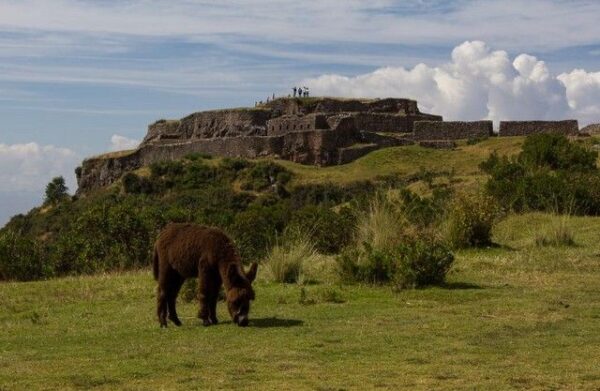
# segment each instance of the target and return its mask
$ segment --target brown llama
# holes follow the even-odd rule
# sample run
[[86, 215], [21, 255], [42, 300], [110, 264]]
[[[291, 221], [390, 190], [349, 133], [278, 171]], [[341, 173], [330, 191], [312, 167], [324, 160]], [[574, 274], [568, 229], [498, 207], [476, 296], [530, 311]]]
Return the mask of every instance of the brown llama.
[[249, 321], [248, 316], [251, 300], [254, 300], [255, 295], [251, 285], [256, 276], [257, 264], [253, 263], [246, 274], [243, 269], [239, 255], [232, 241], [224, 232], [217, 228], [188, 224], [170, 223], [162, 230], [157, 239], [154, 248], [153, 273], [158, 282], [157, 307], [158, 320], [162, 328], [167, 326], [167, 316], [177, 326], [181, 325], [176, 310], [176, 298], [185, 279], [197, 277], [200, 306], [199, 317], [205, 326], [217, 324], [216, 307], [221, 286], [224, 285], [229, 313], [236, 324], [243, 327], [247, 326]]

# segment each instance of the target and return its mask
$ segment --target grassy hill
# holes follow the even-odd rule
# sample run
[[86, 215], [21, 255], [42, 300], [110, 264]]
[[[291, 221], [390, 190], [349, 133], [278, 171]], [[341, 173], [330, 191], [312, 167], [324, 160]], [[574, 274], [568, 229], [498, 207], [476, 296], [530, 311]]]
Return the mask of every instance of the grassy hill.
[[494, 151], [502, 155], [511, 155], [519, 153], [524, 137], [512, 137], [504, 138], [496, 137], [471, 145], [462, 142], [456, 149], [450, 150], [425, 148], [418, 146], [407, 146], [386, 148], [374, 151], [355, 161], [341, 166], [320, 167], [301, 165], [287, 161], [277, 161], [282, 165], [298, 175], [295, 183], [322, 183], [326, 181], [341, 184], [346, 184], [356, 181], [372, 179], [379, 176], [396, 175], [408, 176], [424, 170], [433, 171], [453, 172], [460, 178], [472, 180], [482, 177], [478, 165]]
[[561, 218], [539, 213], [509, 217], [494, 230], [494, 239], [500, 247], [460, 251], [446, 286], [393, 293], [388, 287], [353, 285], [306, 285], [303, 301], [300, 286], [257, 282], [257, 300], [252, 309], [250, 326], [244, 330], [231, 324], [223, 303], [219, 303], [220, 325], [204, 329], [196, 317], [197, 303], [180, 303], [183, 327], [159, 329], [155, 316], [154, 282], [148, 271], [66, 278], [37, 282], [0, 284], [0, 389], [16, 389], [313, 389], [323, 390], [356, 389], [546, 389], [598, 389], [600, 385], [600, 364], [597, 353], [600, 346], [600, 284], [600, 218], [575, 217], [566, 221], [577, 245], [570, 247], [539, 247], [534, 243], [538, 234], [560, 222]]
[[[366, 254], [352, 251], [362, 249], [377, 262], [397, 262], [410, 247], [379, 247], [380, 252], [368, 252], [374, 241], [359, 240], [365, 218], [382, 237], [393, 231], [409, 246], [411, 233], [420, 237], [424, 259], [438, 260], [433, 249], [456, 210], [468, 217], [489, 214], [491, 198], [474, 198], [461, 209], [459, 188], [483, 197], [481, 186], [487, 178], [478, 166], [495, 150], [500, 155], [515, 155], [522, 151], [524, 138], [493, 138], [470, 145], [463, 143], [453, 150], [437, 150], [411, 146], [380, 149], [347, 165], [330, 167], [304, 166], [285, 161], [225, 159], [196, 156], [143, 168], [116, 184], [78, 199], [65, 198], [15, 218], [0, 234], [0, 280], [7, 269], [19, 278], [52, 278], [33, 282], [0, 282], [0, 389], [324, 389], [600, 389], [600, 304], [600, 217], [509, 212], [493, 229], [491, 245], [453, 250], [454, 262], [443, 283], [409, 290], [390, 279], [384, 284], [363, 284], [343, 279], [341, 258]], [[155, 283], [148, 270], [149, 251], [157, 231], [169, 221], [190, 221], [224, 227], [235, 240], [245, 260], [261, 260], [249, 327], [245, 329], [232, 325], [223, 302], [219, 304], [220, 325], [204, 328], [196, 317], [198, 303], [182, 299], [194, 293], [188, 286], [178, 300], [184, 327], [159, 329], [155, 313]], [[555, 164], [587, 162], [585, 167], [560, 170], [508, 162], [496, 172], [528, 173], [513, 178], [538, 186], [520, 188], [525, 201], [551, 186], [577, 185], [580, 200], [597, 202], [600, 180], [593, 154], [563, 148], [561, 154], [543, 154]], [[313, 267], [323, 278], [292, 284], [273, 283], [267, 272], [271, 255], [287, 240], [288, 228], [299, 229], [320, 253]], [[390, 197], [378, 212], [373, 205], [383, 195]], [[497, 181], [500, 190], [510, 189], [511, 181]], [[593, 138], [582, 143], [598, 144]]]

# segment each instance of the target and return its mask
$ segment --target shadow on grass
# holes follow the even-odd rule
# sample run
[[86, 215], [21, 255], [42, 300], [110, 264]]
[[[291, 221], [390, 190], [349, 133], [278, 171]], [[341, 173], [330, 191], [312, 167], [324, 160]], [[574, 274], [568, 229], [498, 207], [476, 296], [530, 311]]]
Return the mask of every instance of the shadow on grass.
[[466, 282], [448, 282], [440, 286], [441, 288], [451, 290], [466, 290], [479, 289], [483, 289], [485, 288], [479, 285]]
[[301, 320], [293, 319], [281, 319], [274, 317], [265, 318], [251, 319], [248, 327], [264, 328], [285, 328], [301, 326], [305, 323]]

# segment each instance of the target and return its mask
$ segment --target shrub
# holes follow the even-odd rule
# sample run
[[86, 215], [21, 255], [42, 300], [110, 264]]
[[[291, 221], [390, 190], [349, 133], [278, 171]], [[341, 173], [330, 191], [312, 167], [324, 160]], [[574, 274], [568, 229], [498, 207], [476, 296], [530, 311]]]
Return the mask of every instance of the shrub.
[[291, 174], [282, 166], [270, 161], [261, 161], [251, 166], [243, 173], [241, 180], [241, 188], [244, 190], [248, 190], [261, 191], [273, 186], [284, 186], [291, 178]]
[[500, 217], [500, 209], [495, 200], [491, 197], [480, 194], [467, 194], [463, 193], [455, 196], [448, 208], [448, 213], [444, 225], [447, 242], [456, 248], [461, 248], [473, 246], [483, 246], [491, 244], [492, 229], [498, 221]]
[[390, 248], [384, 249], [373, 248], [366, 243], [360, 248], [343, 253], [338, 259], [342, 278], [348, 281], [355, 281], [371, 283], [383, 283], [392, 282], [396, 289], [402, 289], [419, 287], [427, 285], [443, 283], [446, 275], [453, 263], [454, 256], [447, 246], [436, 240], [429, 238], [420, 238], [416, 239], [409, 239]]
[[577, 170], [591, 170], [596, 168], [597, 152], [589, 150], [582, 146], [569, 142], [565, 135], [557, 134], [534, 134], [526, 138], [519, 156], [519, 161], [523, 162], [526, 166], [542, 167], [546, 166], [554, 170], [566, 169]]
[[49, 277], [53, 275], [54, 271], [52, 265], [45, 261], [45, 255], [42, 247], [36, 240], [24, 237], [11, 230], [0, 233], [0, 280], [12, 280], [10, 279], [25, 281]]
[[327, 207], [314, 205], [309, 205], [294, 212], [293, 213], [288, 227], [293, 230], [298, 230], [306, 233], [318, 252], [325, 254], [332, 254], [338, 252], [351, 241], [355, 230], [355, 217], [349, 208], [344, 208], [338, 213]]
[[562, 213], [572, 207], [575, 214], [600, 214], [600, 171], [596, 167], [597, 153], [586, 149], [582, 146], [569, 142], [564, 135], [534, 135], [528, 137], [524, 143], [522, 152], [516, 158], [500, 157], [495, 153], [479, 166], [490, 176], [486, 186], [487, 193], [496, 199], [504, 208], [516, 211], [538, 210], [551, 211], [555, 209]]
[[275, 243], [275, 239], [278, 234], [282, 233], [285, 226], [286, 221], [282, 211], [277, 206], [267, 207], [268, 206], [255, 205], [236, 215], [233, 223], [230, 227], [230, 231], [235, 239], [237, 245], [241, 254], [242, 258], [249, 261], [262, 258], [267, 254], [269, 247]]
[[183, 163], [180, 161], [161, 161], [163, 162], [158, 162], [150, 164], [151, 176], [154, 177], [170, 176], [173, 177], [179, 175], [183, 173], [184, 169]]
[[454, 260], [454, 256], [448, 247], [442, 243], [434, 240], [429, 240], [419, 239], [402, 245], [397, 251], [401, 259], [394, 275], [394, 285], [396, 289], [401, 289], [412, 288], [430, 285], [443, 284], [446, 276], [452, 265]]
[[129, 172], [124, 175], [121, 180], [124, 192], [128, 194], [138, 194], [142, 193], [145, 194], [149, 194], [153, 192], [153, 188], [152, 183], [148, 178], [138, 176], [134, 173]]

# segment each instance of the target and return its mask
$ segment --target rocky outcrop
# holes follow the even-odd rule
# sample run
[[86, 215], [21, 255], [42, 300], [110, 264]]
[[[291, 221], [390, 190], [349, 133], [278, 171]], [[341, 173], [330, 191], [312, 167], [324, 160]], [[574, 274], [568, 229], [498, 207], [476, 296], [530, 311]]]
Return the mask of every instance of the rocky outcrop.
[[579, 131], [577, 120], [565, 120], [561, 121], [500, 121], [499, 136], [524, 136], [541, 133], [557, 133], [567, 135], [577, 135]]

